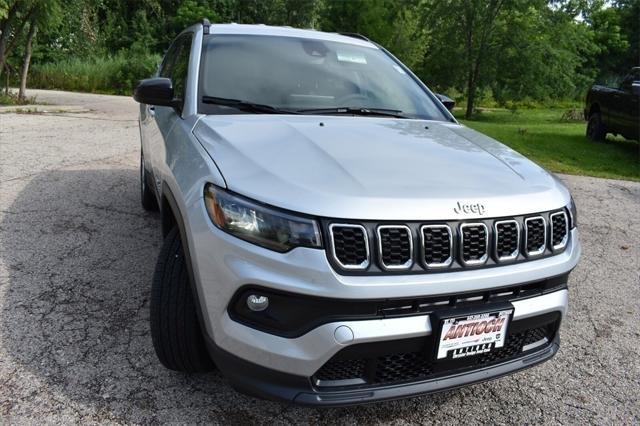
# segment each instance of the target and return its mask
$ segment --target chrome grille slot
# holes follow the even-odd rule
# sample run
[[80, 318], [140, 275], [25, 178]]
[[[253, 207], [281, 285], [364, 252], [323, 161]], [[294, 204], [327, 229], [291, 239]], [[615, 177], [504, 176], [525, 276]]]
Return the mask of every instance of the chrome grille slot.
[[421, 229], [422, 246], [424, 263], [427, 268], [440, 268], [449, 266], [452, 261], [452, 235], [450, 227], [446, 225], [423, 225]]
[[513, 220], [503, 220], [494, 223], [495, 241], [495, 255], [498, 260], [501, 261], [513, 260], [518, 256], [520, 239], [520, 227], [517, 221]]
[[367, 232], [363, 226], [354, 224], [330, 224], [329, 229], [331, 240], [331, 245], [332, 255], [335, 261], [344, 269], [357, 270], [362, 270], [367, 268], [370, 262], [369, 260], [370, 256]]
[[557, 212], [550, 215], [551, 235], [551, 243], [553, 250], [560, 250], [564, 248], [568, 240], [568, 221], [567, 216], [565, 212]]
[[546, 246], [546, 220], [541, 216], [526, 218], [524, 226], [525, 232], [525, 244], [527, 257], [538, 256], [544, 253]]
[[409, 269], [413, 263], [413, 240], [411, 231], [409, 227], [402, 225], [385, 225], [377, 227], [378, 245], [378, 251], [380, 266], [384, 269], [393, 270]]
[[460, 240], [461, 263], [471, 266], [485, 263], [488, 257], [487, 251], [488, 245], [488, 231], [486, 225], [483, 223], [468, 223], [460, 225]]

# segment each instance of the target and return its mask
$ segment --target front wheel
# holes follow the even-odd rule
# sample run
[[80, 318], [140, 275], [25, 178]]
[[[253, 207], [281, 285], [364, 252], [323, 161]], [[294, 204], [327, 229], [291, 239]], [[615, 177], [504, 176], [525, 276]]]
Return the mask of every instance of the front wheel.
[[212, 370], [214, 365], [206, 349], [205, 343], [196, 311], [197, 307], [192, 291], [187, 270], [187, 266], [180, 236], [178, 229], [174, 227], [165, 238], [158, 260], [153, 279], [150, 306], [150, 320], [152, 341], [158, 358], [165, 367], [172, 370], [183, 372], [204, 372]]
[[604, 141], [606, 138], [606, 128], [602, 122], [601, 115], [598, 111], [589, 115], [589, 120], [587, 126], [586, 136], [590, 139], [596, 141]]

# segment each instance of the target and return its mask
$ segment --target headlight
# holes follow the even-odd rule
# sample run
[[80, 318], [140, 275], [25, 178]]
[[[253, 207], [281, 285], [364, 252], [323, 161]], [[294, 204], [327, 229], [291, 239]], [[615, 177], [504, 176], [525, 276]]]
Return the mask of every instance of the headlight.
[[577, 210], [573, 198], [572, 197], [568, 206], [567, 205], [568, 212], [569, 210], [570, 218], [569, 229], [574, 229], [577, 225]]
[[281, 252], [285, 252], [299, 246], [318, 248], [322, 248], [319, 227], [316, 221], [308, 218], [296, 216], [263, 205], [240, 196], [235, 195], [212, 184], [205, 186], [204, 200], [207, 211], [213, 223], [219, 228], [237, 237], [266, 248]]

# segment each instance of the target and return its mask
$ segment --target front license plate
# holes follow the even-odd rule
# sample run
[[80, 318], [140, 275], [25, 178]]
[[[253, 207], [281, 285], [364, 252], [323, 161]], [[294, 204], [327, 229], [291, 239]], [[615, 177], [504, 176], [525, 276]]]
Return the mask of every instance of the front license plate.
[[437, 352], [437, 360], [449, 357], [454, 359], [483, 354], [504, 346], [507, 328], [513, 309], [495, 312], [475, 314], [461, 317], [447, 318], [443, 320]]

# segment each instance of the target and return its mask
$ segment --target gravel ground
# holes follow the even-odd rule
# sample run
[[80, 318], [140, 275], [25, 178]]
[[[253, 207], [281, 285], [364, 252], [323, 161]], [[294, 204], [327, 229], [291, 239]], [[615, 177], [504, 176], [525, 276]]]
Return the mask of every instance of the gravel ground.
[[571, 310], [561, 329], [562, 349], [551, 362], [506, 378], [436, 395], [353, 408], [319, 410], [288, 406], [254, 399], [235, 393], [218, 373], [189, 376], [162, 369], [155, 356], [148, 328], [150, 279], [161, 241], [158, 216], [145, 213], [139, 205], [138, 186], [139, 141], [135, 105], [131, 98], [33, 91], [40, 101], [70, 106], [47, 114], [0, 113], [0, 423], [148, 423], [152, 422], [269, 423], [470, 423], [561, 423], [638, 424], [640, 420], [640, 331], [639, 274], [640, 244], [640, 183], [563, 175], [578, 205], [584, 257], [570, 279]]

